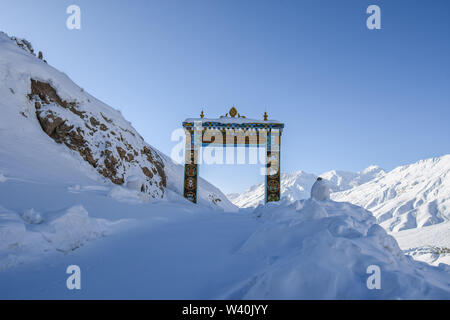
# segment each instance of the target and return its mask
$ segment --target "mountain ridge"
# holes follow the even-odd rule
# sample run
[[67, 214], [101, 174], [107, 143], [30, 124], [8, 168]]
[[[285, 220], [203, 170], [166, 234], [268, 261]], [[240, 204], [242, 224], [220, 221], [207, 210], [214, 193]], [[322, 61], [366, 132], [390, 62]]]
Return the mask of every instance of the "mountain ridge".
[[[363, 207], [373, 212], [379, 223], [389, 231], [397, 231], [444, 222], [450, 219], [450, 155], [443, 156], [421, 160], [412, 164], [397, 167], [387, 172], [377, 166], [373, 165], [357, 173], [347, 171], [333, 170], [324, 173], [319, 176], [327, 180], [333, 193], [332, 200], [349, 202]], [[308, 174], [300, 170], [293, 174], [282, 174], [282, 198], [292, 201], [309, 198], [309, 190], [317, 176], [313, 174]], [[233, 198], [232, 202], [241, 207], [255, 207], [264, 202], [264, 183], [252, 187], [240, 195]]]

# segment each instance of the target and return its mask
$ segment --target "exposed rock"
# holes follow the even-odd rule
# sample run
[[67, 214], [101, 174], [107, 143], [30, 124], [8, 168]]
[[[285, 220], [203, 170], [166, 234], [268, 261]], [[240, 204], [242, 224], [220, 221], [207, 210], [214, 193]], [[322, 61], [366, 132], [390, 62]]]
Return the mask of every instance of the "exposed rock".
[[17, 37], [11, 37], [11, 40], [15, 41], [17, 45], [18, 46], [24, 50], [28, 52], [33, 55], [35, 55], [34, 50], [30, 42], [25, 39], [15, 38]]
[[[96, 169], [103, 176], [116, 184], [124, 184], [129, 171], [136, 174], [134, 167], [138, 167], [142, 173], [142, 178], [145, 182], [141, 190], [148, 192], [154, 197], [161, 197], [164, 193], [167, 182], [163, 161], [157, 152], [147, 145], [142, 139], [129, 129], [116, 125], [113, 120], [101, 112], [95, 113], [83, 107], [82, 103], [75, 101], [69, 101], [62, 98], [50, 83], [42, 82], [38, 80], [31, 79], [31, 92], [27, 97], [34, 102], [37, 118], [44, 132], [58, 143], [63, 143], [72, 150], [77, 151], [81, 157]], [[157, 186], [151, 189], [150, 186]]]

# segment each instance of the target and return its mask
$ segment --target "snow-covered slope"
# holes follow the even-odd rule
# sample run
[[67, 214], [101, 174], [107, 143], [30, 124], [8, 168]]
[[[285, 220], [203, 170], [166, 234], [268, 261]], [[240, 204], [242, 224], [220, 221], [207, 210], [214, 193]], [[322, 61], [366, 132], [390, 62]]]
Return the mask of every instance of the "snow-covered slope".
[[[391, 232], [430, 225], [450, 220], [450, 154], [441, 157], [423, 160], [413, 164], [399, 167], [389, 172], [384, 171], [375, 165], [357, 173], [333, 170], [319, 175], [328, 181], [333, 192], [332, 198], [337, 201], [346, 201], [363, 207], [373, 212], [381, 225]], [[308, 193], [304, 190], [309, 190], [317, 176], [300, 171], [293, 174], [282, 174], [282, 196], [292, 201], [308, 198]], [[264, 202], [264, 185], [260, 184], [251, 188], [238, 196], [232, 197], [232, 202], [240, 207], [254, 207]]]
[[[403, 255], [395, 240], [376, 224], [370, 212], [351, 204], [328, 201], [305, 200], [294, 202], [275, 203], [259, 207], [254, 214], [230, 213], [226, 214], [182, 201], [181, 197], [167, 201], [127, 204], [107, 196], [109, 187], [104, 189], [98, 187], [64, 188], [52, 185], [37, 185], [22, 181], [8, 180], [0, 185], [0, 198], [9, 210], [0, 208], [0, 214], [7, 214], [16, 226], [16, 232], [7, 236], [6, 248], [0, 248], [0, 264], [4, 262], [0, 275], [0, 299], [215, 299], [220, 298], [243, 299], [315, 299], [429, 299], [434, 298], [447, 299], [450, 295], [450, 269], [445, 265], [432, 267]], [[79, 265], [82, 271], [82, 290], [75, 292], [67, 289], [64, 278], [67, 265]], [[366, 269], [372, 265], [379, 266], [381, 273], [381, 288], [370, 290], [366, 282], [371, 275]], [[39, 212], [44, 220], [41, 224], [29, 223]], [[28, 194], [33, 191], [36, 195], [23, 198], [18, 190]], [[54, 223], [48, 222], [52, 215], [58, 216]], [[35, 211], [27, 210], [31, 205], [35, 206]], [[121, 227], [112, 234], [113, 227]], [[101, 236], [94, 242], [89, 240]]]
[[[292, 200], [308, 198], [310, 189], [317, 178], [317, 176], [301, 171], [299, 171], [293, 174], [281, 174], [281, 189], [282, 197], [287, 197]], [[239, 207], [244, 208], [251, 207], [255, 207], [264, 202], [265, 196], [265, 184], [259, 184], [254, 186], [253, 186], [238, 196], [229, 197], [232, 202]]]
[[401, 249], [407, 254], [411, 256], [416, 260], [423, 261], [433, 265], [439, 265], [440, 263], [444, 263], [450, 266], [450, 222], [443, 222], [435, 225], [395, 232], [390, 233], [396, 238]]
[[[376, 166], [371, 166], [361, 172], [337, 171], [336, 170], [325, 172], [319, 176], [327, 180], [333, 192], [346, 190], [362, 184], [384, 173], [383, 170]], [[281, 174], [281, 196], [291, 201], [307, 199], [311, 188], [318, 176], [303, 171], [299, 171], [292, 174]], [[240, 195], [228, 195], [229, 199], [236, 205], [242, 208], [251, 207], [255, 207], [264, 202], [265, 192], [265, 184], [260, 184], [251, 187]]]
[[[87, 179], [126, 186], [143, 193], [147, 199], [164, 198], [167, 189], [182, 194], [183, 167], [175, 164], [166, 156], [147, 143], [132, 126], [119, 112], [91, 96], [73, 82], [64, 74], [50, 66], [43, 60], [37, 58], [30, 43], [24, 40], [9, 37], [4, 33], [0, 34], [0, 173], [7, 178], [49, 181], [64, 181], [68, 184]], [[219, 190], [201, 178], [199, 184], [199, 204], [231, 210], [235, 208]]]
[[[278, 204], [271, 204], [258, 207], [254, 214], [263, 222], [240, 248], [238, 252], [242, 255], [253, 255], [266, 262], [261, 270], [235, 286], [224, 295], [225, 298], [238, 299], [411, 299], [427, 296], [429, 298], [448, 297], [450, 289], [449, 266], [441, 265], [439, 269], [433, 269], [404, 255], [393, 237], [377, 224], [375, 219], [370, 212], [351, 204], [331, 201], [318, 201], [310, 199], [290, 203], [286, 201]], [[367, 283], [369, 266], [377, 266], [381, 272], [381, 290], [368, 290]]]
[[431, 225], [450, 220], [450, 154], [441, 157], [423, 160], [413, 164], [399, 167], [387, 173], [383, 173], [367, 183], [343, 192], [333, 194], [333, 200], [350, 202], [363, 207], [373, 212], [380, 224], [388, 230], [396, 231]]
[[324, 179], [328, 180], [333, 192], [344, 191], [356, 187], [365, 183], [385, 173], [382, 169], [377, 166], [373, 165], [362, 171], [358, 172], [354, 172], [338, 170], [334, 170], [326, 172], [319, 176]]

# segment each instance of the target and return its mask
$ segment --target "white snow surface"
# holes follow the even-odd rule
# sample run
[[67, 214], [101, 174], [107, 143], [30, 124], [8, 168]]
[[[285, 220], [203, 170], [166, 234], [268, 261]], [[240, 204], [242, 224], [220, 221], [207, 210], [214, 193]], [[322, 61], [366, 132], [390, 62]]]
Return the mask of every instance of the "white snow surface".
[[[291, 203], [287, 201], [258, 207], [254, 213], [262, 223], [237, 251], [241, 254], [254, 254], [267, 262], [264, 268], [241, 283], [225, 294], [224, 298], [251, 299], [356, 299], [415, 299], [425, 295], [431, 298], [443, 297], [448, 298], [450, 268], [442, 263], [439, 269], [433, 269], [404, 255], [393, 237], [377, 224], [375, 219], [370, 212], [348, 203], [308, 199]], [[382, 290], [368, 290], [366, 285], [367, 269], [371, 265], [377, 265], [382, 271]]]
[[[8, 197], [1, 196], [0, 201], [13, 210], [1, 209], [6, 214], [0, 225], [9, 225], [14, 230], [8, 233], [0, 232], [2, 243], [9, 246], [0, 248], [1, 265], [0, 278], [0, 299], [107, 299], [352, 299], [448, 299], [450, 295], [450, 267], [443, 264], [433, 267], [404, 255], [394, 238], [378, 225], [369, 211], [347, 203], [309, 199], [293, 202], [285, 201], [258, 207], [253, 214], [225, 213], [185, 202], [179, 195], [174, 194], [171, 202], [164, 201], [132, 204], [117, 201], [107, 196], [108, 191], [82, 185], [77, 194], [60, 186], [41, 185], [11, 181], [0, 186], [0, 195], [10, 189]], [[71, 291], [65, 287], [66, 267], [73, 264], [81, 266], [83, 290]], [[17, 213], [30, 206], [31, 201], [43, 215], [44, 223], [37, 225], [25, 225]], [[380, 266], [382, 274], [381, 290], [369, 290], [366, 285], [369, 265]], [[16, 190], [33, 191], [37, 198], [27, 198], [25, 203]], [[57, 202], [46, 202], [55, 196]]]
[[450, 266], [450, 222], [445, 222], [434, 225], [391, 233], [397, 240], [399, 245], [405, 253], [417, 260], [426, 262], [433, 265], [439, 265], [440, 263], [444, 263]]
[[338, 201], [350, 202], [361, 206], [373, 212], [380, 224], [388, 230], [397, 231], [432, 225], [450, 220], [450, 154], [440, 157], [423, 160], [413, 164], [398, 167], [391, 171], [383, 174], [372, 180], [358, 187], [339, 193], [333, 194], [332, 198]]

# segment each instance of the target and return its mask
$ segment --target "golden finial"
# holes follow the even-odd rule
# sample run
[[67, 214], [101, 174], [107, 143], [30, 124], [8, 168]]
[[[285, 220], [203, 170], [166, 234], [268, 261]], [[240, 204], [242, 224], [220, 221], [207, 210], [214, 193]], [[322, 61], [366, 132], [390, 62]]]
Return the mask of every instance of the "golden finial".
[[230, 110], [229, 112], [230, 116], [234, 118], [236, 116], [237, 112], [236, 108], [233, 106]]
[[268, 121], [268, 116], [266, 111], [264, 114], [264, 121]]
[[202, 118], [204, 118], [204, 113], [202, 109], [200, 116]]

